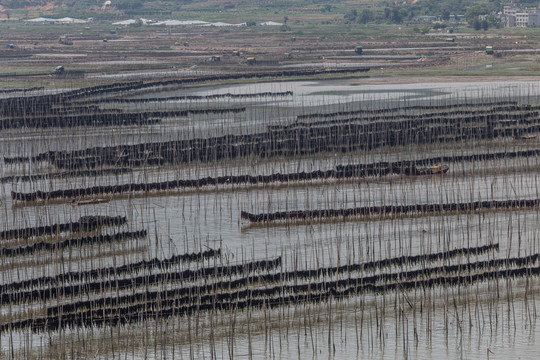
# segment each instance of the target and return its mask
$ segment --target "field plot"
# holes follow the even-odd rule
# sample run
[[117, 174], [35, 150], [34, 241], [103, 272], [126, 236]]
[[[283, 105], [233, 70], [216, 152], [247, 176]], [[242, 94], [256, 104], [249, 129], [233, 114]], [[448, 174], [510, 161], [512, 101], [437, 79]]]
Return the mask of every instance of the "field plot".
[[[141, 358], [169, 359], [174, 358], [433, 358], [536, 357], [538, 323], [540, 185], [539, 180], [540, 87], [533, 81], [375, 85], [359, 85], [350, 79], [274, 81], [284, 74], [257, 75], [268, 82], [220, 85], [227, 74], [205, 75], [214, 85], [192, 87], [197, 80], [130, 81], [72, 89], [19, 89], [3, 93], [0, 99], [0, 205], [0, 358]], [[315, 70], [285, 70], [302, 77]]]

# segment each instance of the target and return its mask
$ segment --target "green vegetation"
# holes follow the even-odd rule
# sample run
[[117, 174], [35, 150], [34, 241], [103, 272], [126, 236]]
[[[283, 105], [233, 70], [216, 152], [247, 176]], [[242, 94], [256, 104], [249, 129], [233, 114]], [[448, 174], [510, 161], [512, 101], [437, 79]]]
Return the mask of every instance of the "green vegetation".
[[496, 12], [501, 10], [505, 2], [498, 0], [422, 0], [421, 0], [410, 6], [410, 10], [419, 15], [429, 15], [446, 17], [448, 19], [455, 14], [463, 15], [467, 13], [473, 13], [477, 12], [477, 15], [486, 14], [494, 11]]
[[[245, 0], [241, 2], [204, 0], [183, 0], [179, 1], [167, 0], [114, 0], [110, 6], [103, 7], [105, 0], [56, 0], [52, 1], [42, 0], [0, 0], [0, 4], [6, 9], [0, 18], [9, 19], [28, 19], [40, 16], [60, 17], [95, 18], [101, 20], [117, 20], [142, 17], [160, 20], [168, 19], [218, 21], [235, 23], [246, 22], [253, 26], [258, 22], [270, 20], [286, 24], [282, 31], [295, 31], [294, 27], [314, 23], [326, 26], [332, 24], [361, 25], [388, 24], [403, 25], [415, 23], [418, 29], [416, 33], [425, 33], [429, 30], [420, 24], [418, 18], [422, 16], [431, 16], [445, 20], [456, 20], [458, 15], [467, 22], [470, 28], [480, 32], [490, 29], [501, 27], [501, 20], [494, 15], [500, 11], [505, 3], [500, 0], [420, 0], [414, 3], [382, 0], [373, 1], [367, 0], [354, 1], [348, 0], [339, 0], [330, 2], [325, 0], [283, 0], [273, 1]], [[536, 6], [537, 1], [524, 1], [523, 6]], [[51, 2], [55, 7], [49, 9]]]
[[[278, 15], [280, 20], [296, 17], [314, 17], [334, 21], [340, 17], [347, 23], [387, 23], [400, 24], [410, 22], [419, 16], [436, 16], [448, 21], [456, 15], [465, 15], [470, 25], [478, 15], [492, 14], [501, 10], [504, 3], [500, 0], [421, 0], [411, 4], [383, 0], [373, 1], [363, 0], [353, 2], [349, 0], [328, 1], [320, 0], [291, 0], [269, 1], [245, 0], [241, 2], [226, 1], [228, 2], [215, 1], [189, 0], [174, 1], [170, 0], [116, 0], [105, 10], [101, 9], [106, 0], [0, 0], [0, 4], [9, 10], [9, 16], [15, 10], [41, 6], [40, 14], [87, 17], [110, 18], [134, 17], [138, 16], [162, 18], [182, 18], [201, 15], [206, 20], [239, 20], [247, 14], [254, 18]], [[524, 1], [523, 5], [537, 5], [535, 1]], [[52, 3], [53, 9], [44, 7]]]
[[[127, 19], [126, 12], [113, 11], [99, 13], [95, 22], [82, 24], [25, 23], [24, 19], [42, 16], [58, 17], [69, 16], [82, 5], [76, 5], [72, 8], [60, 7], [53, 10], [27, 9], [11, 10], [12, 19], [0, 23], [0, 33], [4, 34], [3, 52], [10, 57], [17, 53], [22, 53], [23, 61], [3, 63], [1, 85], [12, 88], [10, 73], [18, 87], [23, 83], [31, 84], [37, 79], [48, 86], [85, 83], [83, 78], [49, 76], [56, 66], [63, 65], [68, 74], [119, 74], [125, 72], [164, 72], [185, 71], [195, 66], [202, 70], [245, 71], [245, 57], [252, 56], [282, 63], [284, 54], [290, 54], [288, 61], [291, 65], [359, 61], [360, 55], [354, 52], [356, 46], [363, 46], [363, 61], [373, 56], [389, 56], [383, 61], [394, 62], [394, 57], [412, 57], [407, 66], [374, 66], [367, 76], [500, 75], [517, 75], [532, 76], [537, 74], [539, 61], [535, 52], [532, 57], [529, 49], [538, 49], [539, 28], [498, 28], [493, 15], [479, 17], [487, 8], [484, 1], [462, 13], [471, 21], [430, 22], [412, 21], [411, 16], [421, 14], [422, 5], [435, 3], [421, 0], [411, 5], [394, 5], [388, 2], [363, 0], [354, 3], [350, 0], [332, 3], [302, 0], [285, 2], [288, 6], [279, 8], [269, 1], [246, 0], [241, 2], [194, 2], [170, 3], [142, 2], [142, 6], [128, 11], [142, 11], [150, 8], [161, 12], [162, 16], [144, 16], [151, 19], [170, 18], [184, 20], [194, 19], [235, 23], [246, 22], [248, 27], [208, 27], [144, 26], [140, 23], [127, 26], [113, 25], [111, 20]], [[256, 26], [258, 22], [270, 20], [283, 23], [283, 26]], [[69, 36], [74, 42], [69, 46], [59, 44], [58, 40], [61, 35]], [[213, 55], [222, 55], [220, 64], [206, 61]], [[25, 61], [27, 54], [39, 54], [39, 61]], [[495, 55], [485, 55], [486, 45], [493, 45]], [[146, 64], [141, 62], [152, 59], [152, 51], [158, 51], [159, 56]], [[442, 16], [452, 18], [453, 10], [447, 10]], [[234, 50], [241, 52], [243, 57], [230, 56]], [[97, 9], [89, 7], [84, 11], [89, 15]], [[106, 82], [110, 80], [90, 78], [92, 82]], [[6, 49], [6, 44], [15, 43], [14, 49]], [[47, 53], [67, 55], [47, 57]], [[459, 4], [472, 2], [463, 0]], [[69, 54], [78, 55], [70, 59]]]

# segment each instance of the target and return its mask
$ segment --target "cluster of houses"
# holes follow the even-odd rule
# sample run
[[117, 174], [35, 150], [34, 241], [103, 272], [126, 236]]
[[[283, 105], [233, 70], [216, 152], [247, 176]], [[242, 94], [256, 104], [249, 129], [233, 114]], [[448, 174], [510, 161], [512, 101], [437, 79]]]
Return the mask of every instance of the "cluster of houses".
[[[526, 8], [515, 5], [505, 5], [502, 12], [496, 14], [501, 20], [502, 25], [506, 27], [540, 27], [540, 6], [537, 8]], [[418, 16], [414, 18], [416, 22], [439, 22], [443, 21], [442, 16]], [[450, 15], [449, 22], [460, 22], [465, 20], [464, 15], [453, 15]], [[486, 15], [482, 15], [478, 17], [482, 20], [488, 17]]]
[[528, 9], [513, 5], [507, 5], [503, 7], [503, 12], [501, 15], [501, 19], [505, 27], [536, 27], [540, 26], [540, 9]]

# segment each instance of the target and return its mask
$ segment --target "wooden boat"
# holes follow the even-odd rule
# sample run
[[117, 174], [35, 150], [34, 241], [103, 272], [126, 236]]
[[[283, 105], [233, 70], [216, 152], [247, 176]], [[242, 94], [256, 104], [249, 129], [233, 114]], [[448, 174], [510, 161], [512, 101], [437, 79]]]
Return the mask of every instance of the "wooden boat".
[[516, 140], [533, 140], [537, 138], [537, 134], [531, 134], [529, 135], [523, 135], [515, 137]]
[[73, 199], [71, 203], [72, 206], [79, 206], [83, 205], [94, 204], [105, 203], [110, 201], [110, 199], [97, 198], [95, 199], [79, 200]]
[[435, 165], [437, 166], [432, 166], [420, 168], [414, 168], [414, 170], [413, 174], [416, 175], [429, 175], [444, 174], [449, 171], [449, 166], [447, 165]]

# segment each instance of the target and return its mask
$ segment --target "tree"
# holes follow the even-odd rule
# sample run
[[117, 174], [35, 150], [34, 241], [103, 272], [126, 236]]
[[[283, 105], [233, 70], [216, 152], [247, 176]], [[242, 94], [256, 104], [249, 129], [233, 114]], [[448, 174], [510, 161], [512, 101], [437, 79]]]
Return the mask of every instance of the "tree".
[[386, 7], [384, 9], [384, 17], [385, 19], [389, 19], [391, 15], [392, 12], [390, 8]]
[[447, 25], [442, 23], [441, 23], [438, 22], [434, 24], [433, 28], [434, 30], [443, 29], [447, 27]]
[[354, 21], [356, 19], [357, 15], [357, 10], [353, 9], [354, 10], [350, 10], [347, 14], [344, 15], [344, 19], [348, 20], [349, 21]]
[[366, 24], [372, 21], [373, 21], [373, 13], [372, 11], [368, 9], [364, 9], [361, 14], [359, 19], [359, 23]]
[[482, 24], [479, 18], [477, 17], [475, 18], [474, 18], [473, 22], [473, 26], [474, 30], [478, 31], [479, 30], [481, 29], [482, 25]]
[[444, 9], [446, 10], [443, 10], [442, 15], [442, 19], [446, 21], [448, 21], [450, 18], [450, 11], [448, 9]]
[[[490, 0], [416, 0], [406, 7], [410, 9], [414, 9], [416, 13], [423, 15], [440, 15], [445, 20], [446, 20], [443, 14], [448, 11], [452, 14], [464, 14], [472, 8], [473, 12], [478, 5], [479, 5], [485, 9], [476, 15], [481, 15], [498, 12], [502, 10], [502, 3], [517, 3], [514, 1]], [[523, 0], [517, 2], [523, 4], [524, 2], [531, 3], [533, 0]], [[468, 19], [470, 24], [472, 25], [475, 14]], [[538, 1], [531, 5], [536, 7], [538, 5]], [[405, 1], [399, 1], [399, 3], [405, 3]], [[386, 4], [390, 1], [386, 0]], [[397, 1], [393, 1], [394, 3], [398, 3]], [[407, 1], [409, 4], [411, 1]]]
[[282, 32], [292, 31], [291, 30], [291, 28], [287, 25], [283, 24], [285, 25], [281, 25], [280, 30]]
[[403, 22], [403, 16], [400, 10], [400, 8], [396, 7], [395, 6], [392, 10], [392, 22], [396, 24], [399, 24]]
[[497, 28], [501, 28], [502, 24], [501, 18], [498, 17], [494, 15], [489, 15], [486, 17], [487, 23], [488, 21], [489, 26]]
[[466, 12], [465, 14], [465, 18], [470, 25], [471, 23], [474, 27], [475, 19], [477, 19], [479, 15], [484, 15], [488, 13], [488, 9], [485, 6], [481, 5], [474, 5], [470, 7], [469, 7]]
[[485, 18], [482, 22], [482, 29], [485, 31], [487, 31], [489, 27], [489, 24], [487, 20]]
[[118, 10], [123, 10], [142, 8], [143, 4], [142, 0], [117, 0], [114, 4]]

